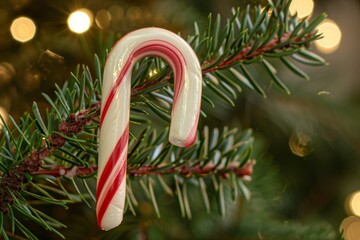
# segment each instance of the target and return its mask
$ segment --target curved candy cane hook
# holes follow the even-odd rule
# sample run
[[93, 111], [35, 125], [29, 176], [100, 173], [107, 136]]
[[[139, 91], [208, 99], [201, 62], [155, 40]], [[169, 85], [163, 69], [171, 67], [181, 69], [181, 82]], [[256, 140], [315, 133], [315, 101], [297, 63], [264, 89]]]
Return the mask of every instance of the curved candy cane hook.
[[145, 28], [130, 33], [119, 40], [113, 48], [106, 62], [103, 81], [99, 144], [98, 177], [96, 199], [96, 206], [98, 225], [106, 231], [119, 225], [122, 221], [126, 190], [126, 165], [129, 131], [129, 126], [131, 70], [135, 62], [141, 58], [148, 56], [155, 56], [163, 59], [173, 68], [175, 81], [174, 96], [169, 137], [169, 141], [175, 145], [185, 147], [192, 145], [195, 141], [201, 101], [202, 74], [200, 65], [196, 55], [188, 44], [179, 36], [166, 30], [158, 28]]

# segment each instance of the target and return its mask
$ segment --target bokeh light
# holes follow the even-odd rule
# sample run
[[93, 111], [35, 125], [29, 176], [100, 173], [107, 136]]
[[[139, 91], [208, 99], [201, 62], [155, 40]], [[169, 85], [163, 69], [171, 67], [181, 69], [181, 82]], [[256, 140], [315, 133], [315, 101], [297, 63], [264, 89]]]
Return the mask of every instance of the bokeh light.
[[[5, 122], [7, 125], [9, 120], [9, 119], [7, 110], [4, 108], [0, 106], [0, 114]], [[1, 130], [3, 126], [3, 122], [0, 118], [0, 128]]]
[[308, 155], [313, 149], [313, 139], [308, 135], [300, 131], [296, 131], [290, 136], [289, 141], [289, 146], [292, 153], [300, 157], [304, 157]]
[[356, 240], [360, 239], [360, 217], [350, 216], [343, 220], [340, 226], [340, 232], [343, 232], [343, 236], [345, 240]]
[[345, 205], [346, 209], [350, 215], [360, 216], [360, 191], [356, 191], [356, 192], [351, 193], [348, 197]]
[[315, 40], [315, 44], [318, 50], [324, 53], [328, 54], [333, 52], [337, 50], [340, 44], [342, 36], [341, 30], [335, 22], [329, 19], [327, 19], [318, 26], [317, 29], [319, 33], [322, 33], [323, 37], [323, 38], [316, 41]]
[[70, 14], [70, 15], [67, 22], [68, 24], [69, 29], [73, 32], [80, 34], [85, 32], [89, 30], [92, 24], [93, 19], [93, 15], [91, 11], [87, 9], [80, 9], [76, 11]]
[[297, 13], [298, 18], [304, 18], [312, 14], [314, 8], [314, 4], [313, 0], [293, 0], [290, 5], [290, 6], [289, 10], [292, 15], [294, 15]]
[[13, 65], [7, 62], [1, 62], [0, 65], [0, 84], [7, 84], [11, 82], [16, 73], [15, 69]]
[[99, 28], [104, 29], [108, 27], [110, 23], [111, 19], [111, 15], [109, 11], [103, 10], [99, 10], [96, 15], [95, 20], [96, 23]]
[[16, 40], [20, 42], [26, 42], [30, 40], [35, 36], [36, 30], [36, 26], [34, 22], [29, 18], [25, 17], [22, 16], [14, 20], [11, 25], [10, 30], [12, 37]]

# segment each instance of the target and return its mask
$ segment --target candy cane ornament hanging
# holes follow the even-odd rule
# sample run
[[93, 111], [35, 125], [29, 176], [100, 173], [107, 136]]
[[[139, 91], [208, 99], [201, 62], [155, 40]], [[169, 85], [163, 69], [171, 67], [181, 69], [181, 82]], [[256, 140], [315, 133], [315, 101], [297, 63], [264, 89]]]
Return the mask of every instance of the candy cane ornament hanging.
[[172, 144], [182, 147], [191, 146], [195, 140], [201, 102], [202, 80], [202, 74], [200, 65], [196, 55], [190, 46], [179, 36], [169, 31], [158, 28], [145, 28], [129, 33], [118, 41], [111, 51], [105, 65], [103, 81], [99, 143], [98, 176], [96, 198], [96, 208], [98, 225], [105, 230], [109, 230], [119, 225], [122, 221], [126, 192], [126, 183], [127, 153], [129, 133], [129, 128], [131, 71], [135, 62], [142, 58], [149, 56], [160, 57], [170, 65], [174, 73], [174, 94], [169, 135], [169, 140]]

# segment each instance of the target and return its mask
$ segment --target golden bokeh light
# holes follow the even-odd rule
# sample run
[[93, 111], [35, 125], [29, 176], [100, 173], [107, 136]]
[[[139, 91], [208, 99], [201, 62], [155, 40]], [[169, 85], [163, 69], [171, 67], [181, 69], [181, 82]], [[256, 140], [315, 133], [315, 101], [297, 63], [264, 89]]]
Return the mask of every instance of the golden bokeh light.
[[349, 216], [342, 221], [339, 231], [342, 232], [343, 232], [343, 236], [345, 240], [359, 240], [360, 238], [360, 218], [355, 216]]
[[109, 11], [103, 10], [99, 10], [96, 15], [95, 20], [96, 23], [99, 28], [103, 29], [108, 27], [110, 23], [111, 19], [111, 15]]
[[291, 152], [296, 155], [300, 157], [304, 157], [311, 153], [313, 149], [313, 139], [308, 135], [304, 133], [299, 131], [295, 131], [290, 137], [288, 142]]
[[[9, 120], [8, 113], [6, 109], [0, 106], [0, 114], [5, 122], [7, 124]], [[0, 118], [0, 128], [1, 130], [3, 126], [3, 122]]]
[[290, 5], [289, 10], [292, 15], [295, 15], [297, 12], [297, 17], [300, 18], [304, 18], [312, 14], [314, 8], [314, 4], [313, 0], [293, 0]]
[[36, 26], [34, 22], [29, 18], [25, 17], [21, 16], [23, 17], [16, 18], [12, 23], [10, 29], [11, 34], [14, 39], [20, 42], [26, 42], [30, 40], [35, 36], [36, 30]]
[[12, 80], [16, 73], [15, 69], [13, 65], [7, 62], [1, 62], [0, 65], [0, 84], [9, 84]]
[[315, 44], [318, 50], [324, 53], [328, 54], [333, 52], [337, 50], [340, 44], [342, 36], [341, 30], [335, 22], [329, 19], [328, 19], [323, 22], [317, 27], [318, 32], [322, 34], [324, 38], [315, 41]]
[[360, 191], [356, 191], [356, 192], [350, 194], [347, 198], [346, 202], [346, 206], [345, 206], [348, 213], [352, 215], [359, 216], [360, 218]]
[[80, 34], [85, 32], [89, 30], [92, 24], [93, 20], [93, 15], [91, 11], [87, 9], [80, 9], [76, 11], [72, 13], [71, 13], [67, 21], [69, 29], [73, 32]]

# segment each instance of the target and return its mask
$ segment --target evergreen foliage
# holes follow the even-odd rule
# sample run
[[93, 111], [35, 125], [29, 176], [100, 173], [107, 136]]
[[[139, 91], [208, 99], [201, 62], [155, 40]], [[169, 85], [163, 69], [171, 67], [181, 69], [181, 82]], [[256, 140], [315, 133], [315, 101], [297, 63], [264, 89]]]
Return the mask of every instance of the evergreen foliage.
[[[197, 54], [202, 65], [203, 77], [203, 104], [201, 114], [203, 119], [195, 146], [188, 148], [178, 148], [167, 143], [168, 129], [163, 127], [169, 123], [173, 94], [173, 79], [170, 67], [162, 59], [146, 58], [139, 61], [133, 69], [130, 126], [131, 136], [129, 141], [126, 209], [136, 217], [140, 198], [151, 202], [156, 216], [160, 217], [163, 210], [157, 201], [164, 193], [177, 199], [181, 217], [190, 219], [194, 217], [192, 203], [189, 199], [189, 191], [196, 188], [201, 197], [205, 212], [212, 212], [216, 205], [221, 217], [229, 213], [229, 205], [250, 198], [250, 192], [247, 186], [255, 163], [252, 153], [254, 140], [251, 129], [245, 130], [220, 126], [213, 129], [206, 126], [206, 109], [221, 107], [223, 103], [234, 107], [235, 100], [244, 87], [251, 89], [266, 97], [264, 82], [254, 77], [248, 66], [259, 65], [274, 84], [287, 94], [291, 91], [277, 74], [274, 61], [280, 62], [295, 74], [307, 80], [309, 76], [298, 67], [299, 63], [314, 66], [326, 64], [325, 60], [308, 50], [309, 44], [320, 37], [314, 29], [327, 16], [323, 14], [309, 22], [307, 18], [302, 20], [289, 14], [290, 1], [281, 0], [274, 4], [271, 0], [263, 10], [260, 6], [233, 9], [231, 18], [223, 20], [220, 15], [213, 17], [210, 13], [206, 27], [195, 26], [195, 34], [186, 38]], [[38, 239], [28, 226], [30, 221], [63, 238], [64, 224], [52, 217], [42, 206], [57, 205], [68, 209], [69, 204], [82, 202], [91, 206], [95, 200], [94, 179], [96, 175], [99, 119], [102, 77], [105, 55], [95, 56], [93, 72], [86, 66], [79, 66], [63, 86], [56, 86], [55, 99], [43, 93], [50, 106], [43, 114], [35, 102], [31, 113], [25, 113], [18, 124], [12, 117], [8, 126], [3, 119], [0, 142], [0, 233], [3, 239], [21, 235], [28, 239]], [[280, 231], [280, 225], [266, 234], [272, 236], [282, 236], [293, 232], [295, 225]], [[328, 229], [318, 228], [318, 233], [328, 237]], [[302, 228], [305, 234], [314, 234], [314, 228]], [[251, 177], [256, 184], [258, 174]]]

